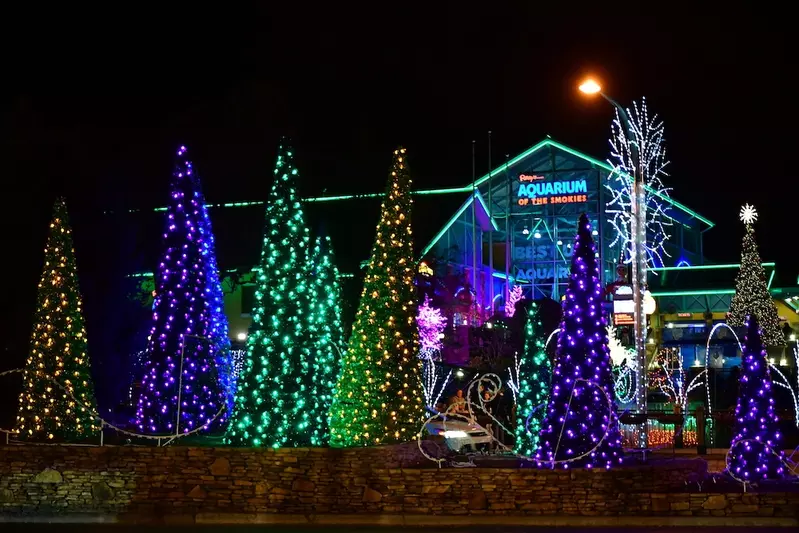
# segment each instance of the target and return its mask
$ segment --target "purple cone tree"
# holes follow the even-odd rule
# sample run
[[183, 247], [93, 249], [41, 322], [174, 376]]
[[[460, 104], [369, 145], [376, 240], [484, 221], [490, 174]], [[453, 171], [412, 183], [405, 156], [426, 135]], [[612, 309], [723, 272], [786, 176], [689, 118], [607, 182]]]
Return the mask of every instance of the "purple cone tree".
[[734, 436], [730, 449], [729, 471], [735, 478], [747, 482], [754, 482], [759, 480], [783, 478], [784, 469], [780, 451], [778, 445], [781, 439], [775, 407], [773, 388], [762, 331], [755, 316], [751, 315], [748, 319], [747, 330], [743, 348], [742, 361], [739, 385], [739, 394], [735, 413], [736, 419]]
[[622, 461], [621, 439], [615, 408], [612, 371], [605, 320], [602, 309], [602, 289], [595, 245], [591, 235], [591, 227], [586, 215], [581, 215], [574, 246], [569, 283], [562, 306], [562, 316], [546, 417], [542, 423], [536, 459], [541, 467], [609, 467]]
[[213, 236], [199, 180], [186, 154], [186, 147], [180, 146], [171, 182], [166, 228], [163, 237], [163, 255], [155, 276], [155, 296], [152, 328], [145, 354], [145, 369], [136, 417], [136, 424], [141, 432], [159, 434], [191, 431], [207, 425], [230, 399], [229, 382], [230, 369], [227, 333], [228, 325], [222, 309], [222, 296], [214, 252]]

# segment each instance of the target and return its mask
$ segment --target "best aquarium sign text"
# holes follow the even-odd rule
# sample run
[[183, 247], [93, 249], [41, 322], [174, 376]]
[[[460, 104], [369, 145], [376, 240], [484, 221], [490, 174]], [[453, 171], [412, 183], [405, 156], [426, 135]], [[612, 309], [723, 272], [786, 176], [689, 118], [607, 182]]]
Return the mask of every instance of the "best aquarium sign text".
[[587, 184], [585, 179], [563, 181], [547, 182], [543, 176], [521, 174], [519, 178], [518, 201], [519, 206], [534, 205], [579, 203], [587, 202]]

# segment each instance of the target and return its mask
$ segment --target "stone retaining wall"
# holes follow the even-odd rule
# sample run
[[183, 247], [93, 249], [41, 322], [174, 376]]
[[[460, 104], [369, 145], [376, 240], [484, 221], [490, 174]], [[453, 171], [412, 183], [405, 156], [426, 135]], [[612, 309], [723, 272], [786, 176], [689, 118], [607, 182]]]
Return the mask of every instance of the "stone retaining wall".
[[663, 464], [619, 468], [611, 471], [593, 470], [554, 471], [531, 468], [436, 468], [421, 462], [414, 444], [404, 446], [346, 450], [316, 449], [261, 450], [228, 448], [144, 447], [98, 447], [27, 445], [0, 447], [0, 516], [39, 515], [78, 513], [148, 516], [197, 515], [204, 513], [314, 515], [336, 514], [437, 515], [714, 516], [750, 516], [799, 517], [799, 493], [688, 493], [685, 480], [699, 481], [706, 472], [706, 463], [696, 460], [679, 460]]

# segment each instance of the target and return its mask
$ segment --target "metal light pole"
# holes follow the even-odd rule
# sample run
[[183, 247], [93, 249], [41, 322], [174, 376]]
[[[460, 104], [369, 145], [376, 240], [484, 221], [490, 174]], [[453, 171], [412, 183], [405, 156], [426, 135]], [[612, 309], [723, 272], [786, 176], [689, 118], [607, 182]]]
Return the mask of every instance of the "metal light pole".
[[601, 87], [594, 81], [589, 79], [579, 86], [580, 91], [586, 94], [599, 94], [617, 110], [626, 135], [633, 166], [633, 182], [630, 189], [631, 227], [632, 240], [631, 244], [632, 282], [634, 301], [634, 333], [636, 357], [636, 391], [637, 413], [644, 416], [638, 434], [638, 448], [648, 449], [647, 399], [648, 386], [647, 379], [646, 348], [646, 315], [643, 309], [643, 293], [647, 278], [646, 233], [646, 205], [645, 188], [637, 138], [626, 110], [619, 104], [601, 91]]

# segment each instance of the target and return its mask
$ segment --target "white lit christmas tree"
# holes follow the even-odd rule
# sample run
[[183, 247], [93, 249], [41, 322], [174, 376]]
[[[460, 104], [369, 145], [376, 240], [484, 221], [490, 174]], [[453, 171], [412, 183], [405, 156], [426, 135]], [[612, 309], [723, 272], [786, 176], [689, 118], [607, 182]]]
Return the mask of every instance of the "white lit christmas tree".
[[748, 315], [754, 315], [762, 331], [763, 342], [768, 346], [781, 346], [785, 344], [785, 339], [779, 324], [779, 319], [776, 308], [769, 292], [764, 268], [762, 264], [755, 238], [754, 225], [759, 215], [753, 206], [747, 204], [741, 209], [739, 217], [745, 225], [746, 230], [743, 240], [740, 270], [736, 279], [735, 293], [732, 299], [727, 322], [731, 327], [744, 327]]

